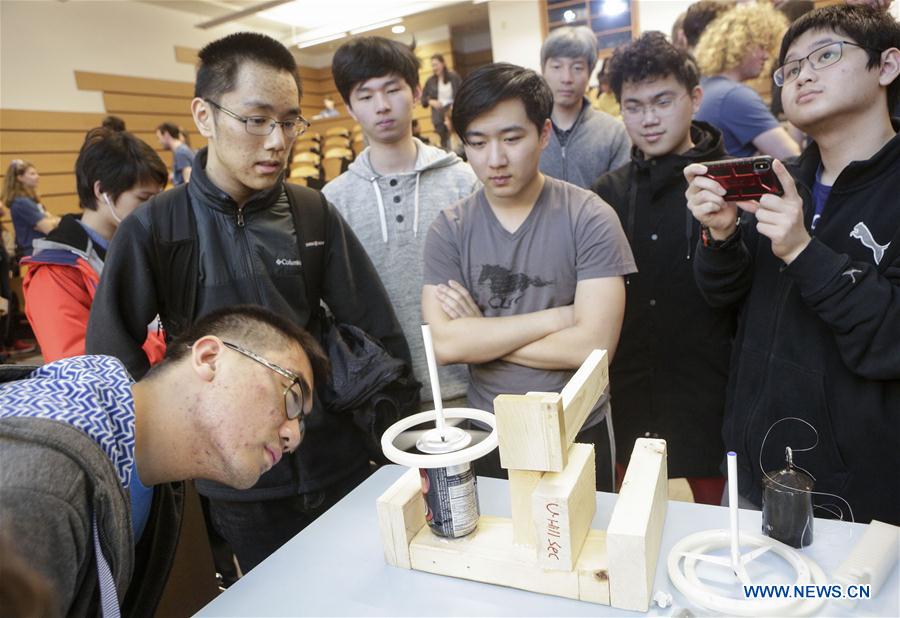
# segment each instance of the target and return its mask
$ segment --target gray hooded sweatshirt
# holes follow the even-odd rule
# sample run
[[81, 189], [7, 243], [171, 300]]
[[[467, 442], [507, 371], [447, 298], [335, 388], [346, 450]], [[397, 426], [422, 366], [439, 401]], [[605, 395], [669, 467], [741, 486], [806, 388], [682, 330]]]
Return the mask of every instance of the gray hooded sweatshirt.
[[[348, 171], [326, 185], [322, 192], [342, 215], [365, 248], [385, 286], [409, 345], [416, 377], [422, 382], [422, 401], [433, 400], [421, 331], [421, 294], [423, 283], [423, 252], [428, 229], [439, 213], [473, 192], [480, 185], [471, 167], [457, 156], [414, 139], [417, 149], [414, 171], [382, 176], [372, 168], [369, 158], [370, 149], [366, 148], [349, 167]], [[466, 365], [440, 367], [439, 374], [442, 400], [465, 396], [468, 378]]]

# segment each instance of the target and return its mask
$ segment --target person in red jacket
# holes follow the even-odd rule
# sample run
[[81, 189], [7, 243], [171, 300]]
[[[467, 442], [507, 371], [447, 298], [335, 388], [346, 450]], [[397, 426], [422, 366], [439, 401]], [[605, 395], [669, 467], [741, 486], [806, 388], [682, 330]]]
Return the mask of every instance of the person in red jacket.
[[[122, 220], [141, 204], [163, 189], [167, 180], [167, 167], [151, 147], [130, 133], [114, 131], [102, 127], [89, 130], [76, 162], [76, 183], [82, 215], [65, 215], [57, 228], [46, 237], [35, 241], [33, 255], [21, 261], [28, 269], [23, 281], [27, 317], [39, 343], [45, 360], [49, 362], [85, 353], [85, 338], [90, 310], [111, 239]], [[152, 365], [159, 362], [165, 353], [164, 340], [158, 331], [151, 329], [143, 347]]]

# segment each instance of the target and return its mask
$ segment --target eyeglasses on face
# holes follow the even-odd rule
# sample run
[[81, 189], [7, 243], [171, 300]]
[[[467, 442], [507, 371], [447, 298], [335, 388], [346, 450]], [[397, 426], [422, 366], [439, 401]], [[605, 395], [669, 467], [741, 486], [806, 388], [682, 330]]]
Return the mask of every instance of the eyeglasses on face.
[[304, 378], [289, 370], [267, 360], [261, 356], [247, 349], [226, 341], [222, 341], [226, 347], [243, 355], [288, 379], [290, 383], [283, 393], [285, 415], [290, 421], [309, 414], [312, 408], [313, 399], [310, 387]]
[[675, 103], [682, 98], [691, 94], [686, 92], [680, 95], [665, 95], [657, 98], [650, 104], [626, 103], [622, 108], [623, 115], [631, 121], [642, 119], [648, 110], [658, 118], [664, 118], [669, 116], [675, 111], [676, 107]]
[[835, 64], [842, 59], [843, 45], [849, 45], [872, 51], [880, 51], [848, 41], [842, 40], [827, 44], [814, 50], [805, 57], [787, 62], [773, 72], [773, 80], [778, 87], [782, 87], [787, 83], [794, 81], [800, 74], [803, 60], [808, 61], [813, 69], [819, 70]]
[[249, 134], [259, 136], [267, 136], [273, 133], [276, 126], [280, 126], [287, 138], [292, 139], [303, 135], [309, 127], [311, 123], [301, 116], [291, 120], [280, 121], [266, 116], [243, 116], [236, 113], [223, 107], [219, 104], [209, 99], [203, 99], [224, 113], [244, 124], [246, 130]]

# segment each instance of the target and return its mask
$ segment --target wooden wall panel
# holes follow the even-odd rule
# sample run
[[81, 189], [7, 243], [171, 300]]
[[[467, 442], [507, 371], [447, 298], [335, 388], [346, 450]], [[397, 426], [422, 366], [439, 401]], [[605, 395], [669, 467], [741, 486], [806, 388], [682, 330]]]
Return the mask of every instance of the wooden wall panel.
[[179, 46], [175, 46], [174, 50], [176, 62], [188, 64], [196, 66], [199, 60], [198, 54], [199, 50], [192, 48]]
[[42, 197], [42, 203], [47, 210], [52, 214], [59, 216], [66, 214], [80, 212], [77, 195], [73, 192], [72, 194], [66, 195]]
[[12, 131], [0, 130], [0, 153], [63, 152], [77, 152], [83, 144], [84, 132], [49, 132], [27, 131]]
[[154, 96], [166, 96], [188, 98], [192, 98], [194, 87], [193, 83], [115, 75], [80, 71], [75, 71], [76, 83], [79, 89], [119, 93], [142, 94]]
[[5, 173], [10, 161], [14, 159], [24, 159], [35, 165], [41, 174], [71, 172], [74, 168], [75, 162], [77, 158], [77, 153], [72, 152], [68, 153], [56, 153], [46, 154], [34, 153], [30, 154], [22, 153], [15, 153], [3, 154], [0, 160], [0, 179]]
[[76, 186], [75, 173], [59, 174], [50, 174], [42, 173], [40, 178], [39, 185], [40, 195], [43, 196], [69, 195], [77, 192]]
[[104, 92], [103, 97], [105, 107], [108, 112], [113, 114], [120, 113], [161, 114], [167, 115], [172, 114], [184, 115], [190, 113], [191, 99], [185, 98], [162, 97]]

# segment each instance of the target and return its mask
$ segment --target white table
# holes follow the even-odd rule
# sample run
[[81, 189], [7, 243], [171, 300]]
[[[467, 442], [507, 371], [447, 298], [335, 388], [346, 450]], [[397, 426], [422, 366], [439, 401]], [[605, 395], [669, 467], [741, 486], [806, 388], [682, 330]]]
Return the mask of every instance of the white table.
[[[358, 488], [202, 610], [200, 616], [570, 616], [645, 615], [589, 603], [392, 567], [384, 563], [375, 507], [376, 500], [406, 469], [398, 466], [384, 466]], [[654, 590], [666, 590], [674, 596], [674, 605], [664, 610], [652, 605], [648, 615], [671, 615], [685, 606], [698, 616], [710, 613], [689, 605], [670, 583], [666, 571], [666, 555], [679, 539], [699, 530], [728, 527], [728, 512], [726, 508], [678, 502], [669, 502]], [[864, 525], [815, 519], [813, 544], [803, 550], [830, 575], [840, 564], [863, 533]], [[824, 605], [821, 615], [900, 616], [900, 571], [896, 567], [876, 598], [860, 601], [852, 613], [833, 603]], [[508, 482], [479, 477], [479, 496], [482, 514], [510, 516]], [[615, 494], [598, 493], [594, 528], [606, 529], [615, 500]], [[741, 510], [741, 528], [759, 534], [761, 513]]]

